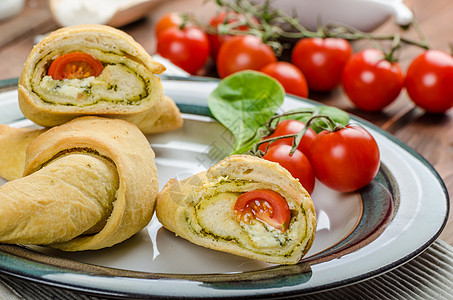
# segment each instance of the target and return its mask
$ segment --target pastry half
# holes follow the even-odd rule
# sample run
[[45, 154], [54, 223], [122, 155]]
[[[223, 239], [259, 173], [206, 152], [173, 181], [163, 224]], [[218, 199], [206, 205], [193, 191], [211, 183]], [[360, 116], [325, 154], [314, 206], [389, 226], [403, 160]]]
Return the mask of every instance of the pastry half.
[[[62, 124], [76, 117], [87, 115], [94, 115], [115, 118], [130, 118], [134, 115], [146, 112], [163, 99], [163, 89], [160, 79], [156, 76], [164, 71], [165, 67], [152, 59], [150, 55], [131, 36], [120, 30], [104, 25], [79, 25], [59, 29], [51, 33], [33, 48], [27, 59], [19, 80], [19, 105], [25, 117], [38, 124], [45, 127], [50, 127]], [[159, 112], [148, 115], [158, 120]]]
[[5, 243], [46, 245], [68, 251], [92, 250], [112, 246], [125, 240], [145, 227], [149, 222], [154, 212], [155, 201], [158, 191], [158, 180], [153, 151], [143, 133], [132, 123], [122, 120], [87, 116], [75, 119], [63, 125], [54, 127], [43, 133], [30, 143], [27, 149], [24, 177], [10, 181], [0, 187], [0, 242]]
[[[157, 197], [156, 212], [158, 219], [164, 227], [181, 237], [201, 246], [275, 264], [295, 264], [307, 253], [314, 240], [316, 225], [315, 210], [310, 196], [298, 181], [291, 176], [289, 172], [276, 163], [248, 155], [233, 155], [219, 162], [206, 171], [181, 181], [173, 179], [168, 182]], [[263, 203], [264, 198], [250, 198], [247, 205], [242, 204], [243, 211], [237, 204], [246, 196], [257, 191], [278, 195], [285, 201], [289, 210], [289, 218], [287, 223], [281, 221], [276, 223], [261, 217], [257, 210], [263, 209], [265, 213], [274, 213], [274, 219], [278, 219], [276, 215], [281, 213], [276, 204], [271, 201]], [[260, 208], [260, 203], [265, 206]]]

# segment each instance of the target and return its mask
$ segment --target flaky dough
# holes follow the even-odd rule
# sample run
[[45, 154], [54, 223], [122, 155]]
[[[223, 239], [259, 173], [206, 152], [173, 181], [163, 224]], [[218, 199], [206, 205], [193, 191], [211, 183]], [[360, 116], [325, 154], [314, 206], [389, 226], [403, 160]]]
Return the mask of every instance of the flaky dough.
[[0, 187], [0, 242], [24, 244], [42, 244], [68, 251], [90, 250], [108, 247], [123, 241], [142, 229], [149, 223], [153, 214], [155, 201], [158, 190], [158, 180], [153, 151], [146, 138], [134, 124], [126, 121], [87, 116], [75, 119], [65, 124], [50, 129], [31, 142], [27, 150], [24, 177], [8, 182]]
[[[138, 125], [142, 131], [146, 133], [156, 131], [154, 124], [162, 115], [160, 107], [170, 107], [172, 115], [167, 122], [173, 122], [166, 127], [173, 128], [180, 128], [182, 121], [179, 111], [171, 99], [164, 99], [163, 88], [159, 78], [155, 75], [160, 74], [165, 70], [164, 66], [154, 60], [132, 37], [120, 30], [104, 25], [79, 25], [59, 29], [49, 35], [33, 48], [27, 59], [20, 77], [18, 87], [20, 107], [25, 117], [38, 124], [45, 127], [57, 126], [77, 117], [87, 115], [94, 115], [115, 118], [126, 119]], [[126, 74], [136, 73], [138, 80], [129, 83], [125, 76], [116, 75], [118, 82], [122, 84], [122, 92], [132, 99], [125, 99], [115, 90], [115, 86], [104, 87], [107, 83], [99, 82], [89, 87], [89, 91], [75, 89], [64, 80], [56, 82], [49, 79], [51, 86], [42, 86], [44, 77], [51, 78], [46, 74], [51, 61], [64, 54], [77, 51], [84, 52], [93, 55], [106, 65], [104, 70], [118, 66], [118, 68], [127, 70]], [[97, 97], [88, 104], [81, 105], [79, 97], [73, 99], [68, 96], [73, 94], [55, 94], [63, 88], [79, 91], [79, 95], [87, 95]], [[99, 89], [109, 94], [105, 99], [103, 94], [97, 95]], [[144, 115], [149, 119], [143, 123]], [[107, 100], [108, 96], [115, 98]]]
[[[156, 215], [165, 228], [194, 243], [205, 247], [276, 264], [293, 264], [298, 262], [306, 253], [312, 245], [315, 234], [316, 224], [316, 218], [313, 204], [309, 195], [299, 182], [291, 176], [289, 172], [276, 163], [247, 155], [235, 155], [226, 158], [213, 166], [205, 172], [200, 173], [182, 181], [173, 179], [168, 182], [158, 196], [156, 207]], [[265, 189], [272, 190], [282, 195], [287, 201], [292, 212], [289, 228], [285, 234], [280, 234], [258, 223], [254, 229], [239, 222], [233, 208], [239, 194], [256, 189]], [[274, 239], [274, 233], [281, 241]], [[256, 228], [263, 229], [260, 233]]]

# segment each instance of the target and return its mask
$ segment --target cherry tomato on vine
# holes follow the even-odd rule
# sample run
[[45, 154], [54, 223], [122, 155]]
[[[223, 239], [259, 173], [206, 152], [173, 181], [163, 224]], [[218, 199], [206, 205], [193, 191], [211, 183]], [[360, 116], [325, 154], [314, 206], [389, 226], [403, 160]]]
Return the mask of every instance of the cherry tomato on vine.
[[157, 39], [157, 52], [163, 57], [168, 59], [177, 66], [189, 73], [194, 74], [204, 66], [209, 56], [210, 47], [207, 35], [199, 28], [191, 26], [187, 26], [182, 29], [178, 27], [171, 27], [162, 32]]
[[309, 157], [313, 167], [316, 177], [324, 184], [330, 188], [342, 192], [351, 192], [359, 189], [371, 182], [378, 172], [380, 165], [380, 155], [378, 146], [375, 140], [367, 130], [357, 125], [349, 125], [337, 131], [323, 131], [318, 134], [310, 149], [310, 153]]
[[344, 91], [348, 97], [359, 109], [370, 112], [375, 112], [381, 110], [393, 102], [399, 95], [404, 85], [404, 75], [398, 62], [391, 62], [386, 59], [384, 54], [379, 49], [365, 49], [353, 55], [346, 65], [343, 72], [342, 81]]
[[279, 163], [283, 167], [289, 171], [293, 177], [299, 180], [299, 181], [309, 194], [313, 192], [315, 185], [315, 175], [311, 164], [308, 158], [300, 151], [296, 149], [292, 156], [290, 152], [293, 146], [282, 144], [270, 147], [263, 157], [264, 159], [275, 162]]
[[155, 28], [155, 33], [156, 39], [163, 32], [167, 29], [173, 27], [178, 27], [182, 25], [184, 21], [182, 15], [176, 12], [170, 12], [161, 17], [157, 22]]
[[267, 65], [263, 68], [260, 71], [274, 78], [281, 83], [287, 93], [295, 95], [301, 97], [306, 98], [308, 95], [308, 89], [307, 82], [303, 73], [296, 67], [292, 64], [282, 61], [278, 61], [280, 62], [271, 63]]
[[291, 212], [287, 202], [279, 193], [271, 190], [260, 189], [258, 190], [254, 190], [241, 194], [236, 201], [234, 209], [239, 218], [249, 224], [251, 220], [255, 218], [270, 225], [275, 228], [283, 232], [287, 231], [291, 217]]
[[405, 86], [409, 96], [415, 104], [429, 112], [436, 113], [441, 113], [446, 111], [453, 106], [453, 57], [445, 52], [438, 50], [427, 50], [412, 61], [408, 68], [406, 76]]
[[329, 91], [338, 86], [341, 82], [341, 74], [346, 63], [353, 53], [352, 47], [347, 40], [339, 38], [304, 38], [298, 41], [294, 47], [291, 58], [293, 64], [300, 69], [305, 76], [310, 90], [325, 91]]
[[80, 79], [92, 76], [98, 76], [102, 71], [104, 67], [100, 61], [91, 55], [86, 53], [80, 52], [70, 52], [62, 55], [56, 58], [50, 65], [48, 71], [48, 75], [56, 80], [69, 79], [73, 79], [75, 78]]
[[[232, 24], [246, 21], [245, 20], [245, 16], [240, 14], [233, 11], [221, 11], [211, 19], [209, 23], [213, 28], [218, 29], [219, 25], [226, 24]], [[234, 36], [227, 34], [208, 34], [209, 39], [211, 48], [211, 56], [214, 60], [216, 59], [221, 46], [224, 43]], [[240, 25], [234, 28], [236, 30], [246, 31], [249, 27], [246, 25]], [[257, 24], [259, 23], [256, 18], [252, 18], [251, 21]]]
[[[290, 119], [281, 121], [277, 125], [275, 131], [270, 134], [262, 139], [262, 140], [281, 136], [295, 134], [299, 133], [306, 125], [298, 120]], [[298, 146], [298, 150], [299, 150], [306, 155], [308, 155], [311, 146], [316, 137], [316, 133], [312, 128], [308, 128], [301, 140]], [[293, 138], [283, 138], [274, 141], [271, 143], [271, 147], [281, 144], [292, 145], [293, 143]], [[264, 143], [259, 146], [259, 150], [265, 152], [266, 149], [269, 143]]]
[[222, 45], [219, 51], [216, 62], [217, 69], [220, 79], [236, 72], [248, 69], [257, 71], [259, 70], [268, 64], [277, 62], [276, 56], [270, 46], [264, 44], [260, 38], [250, 35], [245, 35], [241, 36], [234, 36]]

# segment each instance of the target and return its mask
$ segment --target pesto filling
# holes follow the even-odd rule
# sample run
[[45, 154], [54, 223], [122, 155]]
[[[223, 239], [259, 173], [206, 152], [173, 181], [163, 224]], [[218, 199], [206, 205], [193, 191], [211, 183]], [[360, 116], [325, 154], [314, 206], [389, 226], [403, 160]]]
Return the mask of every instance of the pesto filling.
[[102, 51], [90, 48], [86, 48], [78, 50], [92, 55], [101, 61], [104, 66], [102, 73], [98, 76], [93, 76], [81, 79], [72, 79], [54, 80], [51, 76], [47, 75], [47, 70], [52, 61], [60, 55], [54, 51], [47, 55], [37, 63], [32, 76], [31, 86], [34, 93], [38, 95], [43, 102], [48, 104], [83, 107], [91, 106], [102, 102], [129, 105], [139, 105], [143, 99], [147, 98], [151, 92], [150, 83], [153, 78], [150, 78], [149, 72], [144, 65], [134, 59], [129, 55]]
[[234, 243], [240, 247], [264, 255], [279, 255], [285, 257], [290, 256], [295, 250], [305, 239], [307, 226], [305, 218], [301, 217], [304, 211], [295, 207], [291, 207], [291, 219], [289, 228], [285, 233], [265, 223], [258, 220], [253, 220], [248, 224], [238, 219], [233, 207], [239, 195], [244, 192], [258, 188], [260, 183], [238, 180], [234, 180], [226, 178], [222, 178], [217, 181], [217, 184], [221, 184], [221, 193], [217, 187], [206, 191], [205, 196], [193, 207], [193, 211], [186, 216], [186, 220], [191, 224], [190, 228], [198, 235], [203, 235], [215, 241], [221, 240]]
[[70, 154], [75, 153], [93, 155], [91, 156], [99, 157], [108, 161], [113, 164], [115, 164], [115, 162], [110, 158], [106, 156], [102, 155], [97, 151], [93, 149], [84, 147], [75, 147], [71, 148], [65, 149], [55, 154], [54, 156], [37, 168], [37, 170], [41, 169], [50, 163], [54, 160], [60, 157]]

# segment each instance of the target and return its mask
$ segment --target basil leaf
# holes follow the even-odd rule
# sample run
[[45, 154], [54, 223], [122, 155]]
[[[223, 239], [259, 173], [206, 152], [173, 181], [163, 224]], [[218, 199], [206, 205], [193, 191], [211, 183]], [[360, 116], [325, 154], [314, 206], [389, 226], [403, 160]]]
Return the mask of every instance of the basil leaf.
[[238, 153], [243, 153], [250, 149], [260, 139], [258, 131], [275, 113], [283, 103], [285, 92], [281, 84], [274, 79], [262, 73], [248, 70], [236, 73], [222, 80], [216, 89], [212, 92], [208, 98], [208, 106], [213, 116], [233, 134], [235, 138], [235, 143], [233, 149], [233, 154]]

